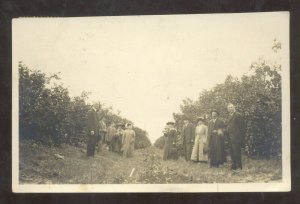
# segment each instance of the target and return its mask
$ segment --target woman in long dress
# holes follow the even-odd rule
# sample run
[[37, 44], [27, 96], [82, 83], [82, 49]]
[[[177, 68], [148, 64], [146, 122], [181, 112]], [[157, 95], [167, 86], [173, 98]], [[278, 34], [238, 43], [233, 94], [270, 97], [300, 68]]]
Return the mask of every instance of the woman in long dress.
[[167, 126], [164, 131], [164, 135], [165, 139], [164, 149], [163, 160], [173, 159], [177, 159], [177, 153], [176, 144], [177, 132], [175, 128], [174, 127], [174, 122], [169, 122], [168, 121]]
[[123, 137], [122, 136], [123, 151], [123, 155], [125, 158], [132, 157], [133, 155], [134, 148], [135, 136], [135, 132], [136, 131], [132, 130], [132, 124], [128, 123], [127, 125], [126, 123], [126, 130], [124, 130]]
[[117, 153], [121, 153], [122, 143], [122, 137], [124, 133], [124, 130], [122, 128], [123, 124], [119, 123], [121, 124], [117, 124], [116, 139], [115, 146], [115, 150]]
[[113, 141], [114, 143], [113, 138], [115, 137], [116, 131], [115, 123], [113, 122], [112, 122], [107, 129], [107, 132], [105, 140], [106, 144], [108, 145], [109, 151], [113, 151]]
[[226, 162], [226, 160], [224, 134], [225, 125], [223, 121], [218, 117], [219, 114], [217, 110], [212, 110], [212, 118], [208, 125], [209, 154], [210, 166], [213, 167], [218, 167]]
[[195, 137], [194, 144], [191, 157], [191, 160], [197, 162], [207, 162], [208, 160], [208, 155], [206, 151], [205, 153], [205, 149], [207, 146], [208, 132], [208, 128], [204, 123], [204, 118], [200, 117], [197, 120], [197, 126], [195, 132]]

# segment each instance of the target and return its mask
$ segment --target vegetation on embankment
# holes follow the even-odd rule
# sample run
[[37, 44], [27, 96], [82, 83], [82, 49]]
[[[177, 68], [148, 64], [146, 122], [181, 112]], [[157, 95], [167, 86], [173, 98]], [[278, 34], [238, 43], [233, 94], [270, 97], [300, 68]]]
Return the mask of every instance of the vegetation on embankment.
[[[176, 160], [162, 161], [162, 150], [152, 147], [136, 150], [133, 158], [125, 158], [115, 153], [109, 152], [105, 150], [93, 158], [86, 158], [85, 146], [77, 147], [65, 144], [59, 147], [49, 147], [31, 140], [25, 140], [20, 142], [20, 184], [45, 184], [49, 183], [56, 184], [101, 184], [142, 183], [233, 183], [256, 182], [281, 182], [282, 173], [281, 168], [281, 161], [273, 159], [269, 160], [262, 159], [258, 160], [254, 160], [247, 157], [243, 157], [244, 168], [239, 174], [232, 173], [229, 169], [230, 162], [222, 167], [210, 169], [208, 164], [198, 164], [191, 162], [187, 162], [182, 158]], [[59, 159], [55, 154], [64, 157]]]

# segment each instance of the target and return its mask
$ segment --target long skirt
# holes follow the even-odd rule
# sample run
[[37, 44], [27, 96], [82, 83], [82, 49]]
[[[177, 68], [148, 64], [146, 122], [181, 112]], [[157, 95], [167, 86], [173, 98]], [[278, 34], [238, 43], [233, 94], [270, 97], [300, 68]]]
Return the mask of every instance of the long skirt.
[[121, 150], [121, 139], [118, 135], [118, 137], [116, 137], [115, 146], [115, 152], [119, 153]]
[[192, 158], [191, 157], [193, 147], [193, 143], [189, 142], [190, 143], [186, 143], [184, 142], [183, 146], [184, 150], [183, 150], [184, 152], [185, 160], [188, 161]]
[[128, 158], [128, 157], [132, 157], [133, 155], [134, 147], [134, 143], [128, 143], [130, 142], [126, 143], [125, 143], [123, 147], [123, 157]]
[[100, 132], [97, 140], [97, 147], [98, 145], [97, 150], [98, 153], [102, 152], [102, 148], [104, 143], [105, 135], [107, 133], [103, 132]]
[[213, 167], [217, 167], [225, 162], [226, 162], [225, 147], [224, 138], [215, 134], [213, 134], [212, 136], [211, 134], [210, 146], [210, 155], [209, 153], [210, 161], [210, 166]]
[[115, 136], [113, 136], [111, 142], [111, 147], [113, 152], [117, 152], [117, 137]]
[[193, 161], [208, 161], [208, 154], [204, 152], [205, 143], [204, 143], [202, 139], [201, 141], [199, 138], [196, 138], [193, 149], [191, 157], [192, 162]]
[[176, 161], [178, 158], [178, 152], [177, 148], [175, 144], [173, 144], [174, 142], [174, 140], [170, 140], [169, 138], [165, 138], [164, 150], [163, 155], [163, 160], [175, 159]]
[[97, 141], [97, 136], [95, 135], [88, 135], [87, 148], [87, 156], [94, 156], [96, 143]]

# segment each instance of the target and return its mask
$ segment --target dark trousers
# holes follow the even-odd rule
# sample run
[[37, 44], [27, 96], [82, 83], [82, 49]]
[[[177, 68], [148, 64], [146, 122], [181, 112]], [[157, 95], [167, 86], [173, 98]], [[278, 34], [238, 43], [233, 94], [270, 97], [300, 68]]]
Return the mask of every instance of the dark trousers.
[[231, 169], [234, 170], [238, 169], [238, 168], [242, 169], [241, 152], [241, 144], [237, 143], [231, 143], [230, 146], [230, 150], [231, 154], [232, 164]]
[[184, 153], [185, 159], [186, 161], [190, 161], [191, 159], [192, 150], [193, 146], [193, 143], [184, 143], [183, 145], [184, 149]]
[[97, 136], [95, 135], [90, 135], [88, 136], [87, 147], [87, 156], [94, 156], [95, 151], [95, 147], [97, 140]]
[[112, 140], [108, 142], [109, 151], [113, 151], [113, 140]]

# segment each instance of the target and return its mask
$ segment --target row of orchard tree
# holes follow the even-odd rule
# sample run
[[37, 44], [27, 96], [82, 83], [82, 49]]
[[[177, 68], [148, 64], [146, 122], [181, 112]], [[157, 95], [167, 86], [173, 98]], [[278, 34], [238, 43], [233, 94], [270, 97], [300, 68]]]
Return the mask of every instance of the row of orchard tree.
[[[209, 115], [212, 109], [217, 109], [220, 113], [220, 117], [226, 122], [229, 115], [226, 107], [229, 102], [235, 104], [237, 111], [243, 115], [247, 124], [245, 143], [245, 153], [250, 156], [270, 158], [272, 156], [281, 156], [282, 127], [281, 122], [281, 103], [282, 99], [281, 90], [281, 66], [273, 62], [268, 62], [262, 58], [251, 64], [249, 73], [243, 75], [240, 79], [228, 75], [224, 82], [215, 86], [210, 90], [206, 90], [200, 93], [198, 99], [194, 101], [190, 99], [184, 100], [180, 108], [181, 112], [173, 114], [176, 124], [179, 131], [182, 126], [182, 117], [187, 117], [194, 121], [199, 116]], [[275, 41], [272, 49], [276, 52], [281, 48], [281, 44]], [[154, 145], [161, 148], [163, 143], [163, 138], [159, 138]]]
[[[21, 139], [32, 139], [48, 145], [57, 145], [64, 143], [75, 145], [81, 144], [86, 142], [86, 123], [87, 111], [91, 108], [87, 101], [89, 93], [84, 92], [79, 96], [70, 98], [68, 90], [60, 81], [59, 75], [55, 74], [48, 76], [44, 73], [38, 70], [32, 70], [20, 61], [19, 66], [19, 131]], [[131, 121], [113, 112], [112, 107], [106, 107], [101, 103], [99, 101], [99, 119], [105, 118], [106, 123], [127, 123]], [[138, 127], [134, 127], [136, 134], [135, 149], [144, 148], [150, 146], [151, 144], [146, 131], [143, 130]]]

